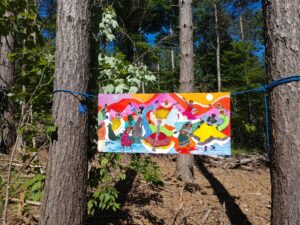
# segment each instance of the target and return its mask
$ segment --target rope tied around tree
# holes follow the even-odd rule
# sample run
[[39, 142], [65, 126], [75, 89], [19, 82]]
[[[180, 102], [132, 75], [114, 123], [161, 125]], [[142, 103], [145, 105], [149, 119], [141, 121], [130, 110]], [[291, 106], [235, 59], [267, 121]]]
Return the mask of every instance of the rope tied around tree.
[[[76, 98], [79, 102], [79, 105], [78, 110], [80, 114], [85, 114], [87, 111], [87, 104], [86, 106], [85, 100], [89, 100], [92, 100], [93, 98], [97, 98], [97, 95], [96, 95], [85, 93], [80, 92], [76, 91], [61, 89], [57, 90], [56, 90], [52, 93], [66, 93], [70, 94]], [[81, 100], [77, 97], [78, 95], [84, 97], [84, 100]]]
[[257, 88], [247, 90], [233, 93], [232, 92], [231, 96], [235, 97], [235, 96], [244, 94], [253, 93], [264, 93], [264, 99], [265, 117], [265, 122], [266, 126], [265, 129], [266, 143], [266, 147], [268, 155], [270, 154], [270, 143], [269, 124], [269, 103], [268, 99], [269, 93], [270, 92], [277, 86], [293, 82], [300, 81], [300, 75], [294, 75], [296, 76], [291, 76], [287, 77], [277, 80], [273, 81], [270, 83]]
[[231, 96], [233, 96], [233, 97], [237, 95], [245, 94], [254, 92], [259, 93], [265, 93], [271, 91], [271, 89], [277, 86], [289, 83], [291, 82], [300, 81], [300, 75], [297, 75], [293, 76], [287, 77], [277, 80], [276, 80], [270, 83], [257, 88], [247, 90], [239, 92], [232, 93]]

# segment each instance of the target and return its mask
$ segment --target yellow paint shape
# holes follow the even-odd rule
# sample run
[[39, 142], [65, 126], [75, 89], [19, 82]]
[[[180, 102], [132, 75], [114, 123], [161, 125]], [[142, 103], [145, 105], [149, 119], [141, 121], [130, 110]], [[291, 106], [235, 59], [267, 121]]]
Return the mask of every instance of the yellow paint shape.
[[112, 130], [115, 131], [121, 126], [121, 120], [117, 118], [113, 118], [112, 121]]
[[221, 132], [217, 130], [216, 126], [210, 126], [206, 124], [202, 124], [197, 130], [195, 130], [193, 134], [197, 137], [200, 138], [200, 142], [202, 143], [209, 139], [210, 137], [217, 138], [225, 138], [226, 136]]
[[132, 94], [132, 97], [141, 101], [142, 102], [146, 102], [153, 98], [154, 94]]

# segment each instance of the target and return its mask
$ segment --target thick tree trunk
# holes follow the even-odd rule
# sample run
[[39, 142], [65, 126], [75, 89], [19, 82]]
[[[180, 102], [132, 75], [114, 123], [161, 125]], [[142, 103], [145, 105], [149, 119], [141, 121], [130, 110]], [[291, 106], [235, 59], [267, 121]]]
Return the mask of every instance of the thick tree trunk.
[[[0, 108], [0, 152], [8, 153], [10, 149], [14, 144], [16, 139], [16, 129], [13, 114], [13, 110], [12, 103], [9, 99], [7, 95], [11, 90], [13, 84], [14, 74], [14, 63], [8, 59], [9, 55], [13, 52], [14, 46], [14, 36], [10, 33], [6, 36], [1, 36], [0, 51], [0, 101], [1, 99]], [[7, 11], [4, 16], [8, 16], [11, 14]]]
[[216, 1], [214, 5], [215, 15], [215, 20], [216, 38], [217, 45], [216, 52], [216, 61], [217, 79], [217, 87], [219, 93], [221, 90], [221, 76], [220, 59], [220, 35], [219, 31], [218, 16], [217, 2]]
[[[300, 96], [300, 82], [295, 82], [275, 87], [270, 94], [271, 118], [271, 170], [272, 192], [272, 225], [296, 225], [300, 224], [300, 209], [299, 205], [300, 199], [300, 130], [300, 122], [299, 118], [300, 112], [299, 102]], [[300, 19], [299, 0], [274, 0], [270, 1], [264, 0], [264, 10], [266, 26], [266, 64], [267, 74], [269, 81], [279, 79], [291, 75], [300, 73], [300, 28], [299, 30]]]
[[[194, 81], [193, 66], [194, 62], [193, 57], [193, 33], [192, 10], [192, 0], [179, 0], [179, 16], [180, 20], [179, 24], [180, 28], [180, 83], [179, 92], [194, 92]], [[184, 180], [188, 181], [192, 180], [193, 176], [193, 166], [194, 164], [192, 155], [177, 155], [176, 168], [176, 177]]]
[[[85, 225], [86, 209], [87, 164], [87, 146], [88, 136], [87, 115], [79, 113], [78, 109], [80, 101], [70, 94], [64, 93], [56, 93], [54, 96], [53, 111], [54, 123], [57, 128], [57, 138], [52, 142], [48, 160], [47, 171], [47, 175], [45, 187], [45, 195], [42, 208], [42, 216], [39, 225]], [[89, 69], [90, 59], [89, 55], [90, 51], [90, 27], [91, 21], [90, 14], [89, 1], [83, 0], [62, 0], [58, 2], [57, 26], [56, 49], [56, 65], [54, 89], [60, 89], [73, 90], [86, 93], [90, 74]]]

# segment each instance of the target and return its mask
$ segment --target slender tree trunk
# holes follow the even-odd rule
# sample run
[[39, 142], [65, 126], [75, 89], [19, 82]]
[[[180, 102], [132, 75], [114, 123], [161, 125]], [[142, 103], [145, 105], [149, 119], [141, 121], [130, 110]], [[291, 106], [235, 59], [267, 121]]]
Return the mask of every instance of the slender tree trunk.
[[[47, 175], [45, 187], [45, 195], [42, 208], [42, 214], [39, 224], [42, 225], [85, 225], [86, 211], [87, 163], [87, 148], [88, 136], [87, 115], [79, 113], [78, 109], [80, 101], [70, 94], [64, 93], [57, 93], [54, 95], [53, 110], [54, 123], [57, 128], [57, 138], [52, 142], [49, 154], [47, 169]], [[57, 26], [56, 49], [56, 66], [54, 88], [56, 90], [60, 89], [73, 90], [86, 93], [90, 75], [89, 67], [90, 61], [90, 27], [91, 21], [89, 4], [89, 0], [62, 0], [58, 2]], [[83, 99], [79, 95], [78, 99]]]
[[142, 83], [142, 92], [144, 95], [145, 91], [145, 85], [143, 81]]
[[171, 52], [171, 66], [172, 70], [175, 70], [175, 66], [174, 57], [174, 50], [172, 47]]
[[158, 91], [160, 91], [160, 60], [158, 60], [157, 63], [157, 77]]
[[220, 35], [219, 31], [218, 16], [217, 2], [216, 1], [214, 5], [215, 15], [215, 20], [216, 38], [217, 45], [216, 52], [216, 60], [217, 78], [217, 84], [218, 92], [222, 91], [221, 90], [221, 77], [220, 60]]
[[[13, 115], [13, 110], [12, 103], [7, 95], [11, 90], [13, 84], [14, 74], [14, 62], [12, 62], [8, 59], [9, 55], [13, 52], [14, 48], [14, 38], [12, 33], [10, 33], [6, 36], [1, 36], [0, 49], [0, 98], [1, 102], [0, 109], [0, 151], [5, 153], [9, 152], [11, 147], [14, 145], [16, 138], [16, 128]], [[3, 16], [8, 16], [12, 13], [6, 12]]]
[[[171, 57], [171, 67], [173, 71], [175, 70], [175, 66], [174, 53], [174, 49], [172, 46], [170, 51]], [[172, 24], [170, 24], [170, 35], [172, 35], [172, 37], [174, 33], [172, 28]]]
[[[299, 102], [300, 96], [300, 82], [293, 82], [275, 87], [270, 94], [271, 120], [271, 169], [272, 195], [272, 216], [271, 220], [273, 225], [296, 225], [300, 224], [300, 209], [299, 205], [300, 199], [300, 122], [299, 118], [300, 112]], [[270, 81], [286, 77], [291, 75], [300, 73], [300, 28], [299, 30], [300, 19], [299, 0], [274, 0], [270, 1], [264, 0], [264, 11], [266, 30], [266, 62], [267, 76]]]
[[[180, 31], [180, 83], [179, 92], [194, 92], [194, 81], [193, 66], [194, 62], [193, 57], [193, 33], [192, 10], [192, 0], [179, 0], [179, 17], [180, 23], [179, 21]], [[184, 180], [188, 181], [192, 180], [193, 176], [193, 167], [194, 163], [192, 155], [177, 155], [176, 168], [176, 177]]]
[[244, 41], [244, 35], [243, 20], [243, 16], [241, 13], [239, 20], [240, 26], [241, 40]]

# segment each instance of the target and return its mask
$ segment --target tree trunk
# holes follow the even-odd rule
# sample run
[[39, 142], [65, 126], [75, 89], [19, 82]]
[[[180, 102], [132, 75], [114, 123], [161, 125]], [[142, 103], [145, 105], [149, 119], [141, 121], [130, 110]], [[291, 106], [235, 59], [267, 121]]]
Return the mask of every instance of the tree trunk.
[[244, 28], [243, 23], [243, 16], [241, 13], [239, 20], [240, 26], [241, 40], [244, 41], [244, 29], [243, 26]]
[[[87, 147], [88, 137], [87, 114], [83, 114], [78, 111], [79, 104], [79, 100], [72, 95], [67, 93], [54, 93], [53, 111], [54, 123], [57, 128], [57, 138], [52, 142], [49, 154], [47, 169], [47, 175], [45, 187], [45, 196], [43, 202], [41, 219], [38, 224], [42, 225], [85, 225], [86, 211], [87, 164]], [[55, 90], [62, 89], [86, 92], [88, 85], [90, 74], [89, 70], [90, 58], [90, 27], [91, 21], [90, 14], [89, 1], [81, 0], [62, 0], [58, 2], [57, 26], [56, 49], [56, 66], [54, 88]], [[82, 100], [81, 96], [77, 97]]]
[[174, 55], [174, 50], [172, 47], [171, 52], [171, 66], [173, 72], [175, 69]]
[[[9, 55], [13, 52], [14, 46], [14, 38], [11, 32], [6, 36], [1, 36], [0, 51], [0, 98], [1, 102], [0, 111], [0, 152], [9, 153], [10, 149], [14, 144], [16, 139], [16, 129], [13, 114], [13, 110], [12, 103], [7, 95], [11, 90], [13, 84], [14, 74], [14, 63], [8, 59]], [[8, 16], [12, 13], [6, 12], [3, 16]]]
[[[300, 209], [299, 205], [300, 199], [300, 134], [300, 122], [299, 118], [300, 112], [299, 102], [300, 96], [300, 82], [294, 82], [287, 84], [281, 85], [273, 89], [270, 95], [271, 143], [271, 147], [270, 151], [271, 163], [272, 201], [272, 216], [271, 220], [273, 225], [296, 225], [300, 224]], [[291, 75], [300, 73], [300, 28], [299, 30], [300, 19], [299, 0], [274, 0], [270, 1], [264, 0], [264, 10], [266, 30], [266, 66], [268, 79], [270, 81], [286, 77]]]
[[157, 63], [157, 77], [158, 91], [160, 91], [160, 58]]
[[218, 14], [217, 3], [216, 1], [214, 5], [215, 15], [215, 20], [216, 38], [217, 45], [216, 52], [216, 60], [217, 78], [217, 87], [219, 93], [221, 90], [221, 77], [220, 60], [220, 38], [218, 22]]
[[[194, 62], [193, 57], [193, 33], [192, 10], [192, 0], [179, 0], [179, 9], [180, 45], [180, 83], [179, 92], [194, 92], [194, 81], [193, 66]], [[191, 181], [193, 177], [193, 166], [194, 164], [192, 155], [177, 155], [176, 168], [176, 177], [182, 179], [186, 181]]]

